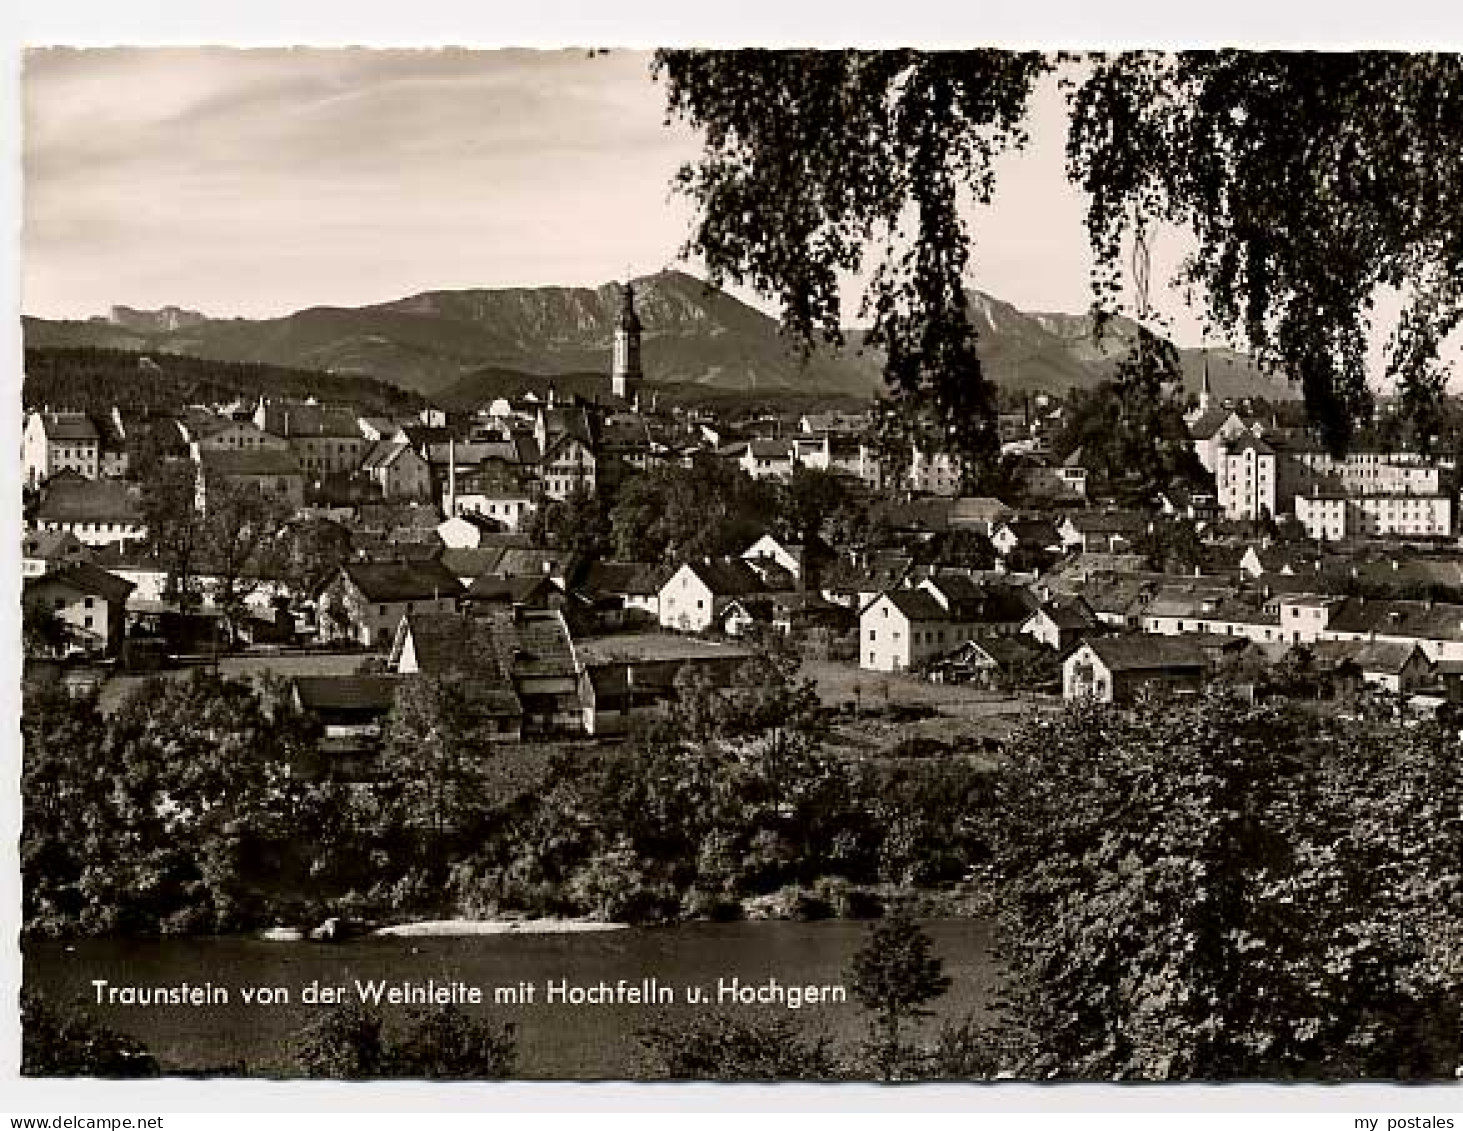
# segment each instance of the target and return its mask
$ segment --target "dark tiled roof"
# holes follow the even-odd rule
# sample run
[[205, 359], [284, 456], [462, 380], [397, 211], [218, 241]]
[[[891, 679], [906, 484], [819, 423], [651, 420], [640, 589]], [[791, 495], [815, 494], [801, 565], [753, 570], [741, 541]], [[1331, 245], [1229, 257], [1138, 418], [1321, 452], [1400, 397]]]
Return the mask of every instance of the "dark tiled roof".
[[412, 450], [408, 444], [384, 440], [376, 442], [366, 453], [361, 464], [363, 470], [374, 470], [388, 467], [399, 459], [406, 452]]
[[559, 612], [528, 609], [515, 614], [499, 613], [492, 617], [500, 650], [500, 662], [516, 678], [535, 677], [546, 678], [572, 676], [577, 674], [577, 665], [569, 632], [566, 624]]
[[500, 577], [480, 574], [467, 589], [466, 599], [474, 602], [507, 604], [544, 605], [552, 594], [559, 592], [558, 586], [546, 576]]
[[36, 517], [42, 521], [78, 523], [83, 522], [134, 523], [141, 522], [141, 513], [136, 493], [125, 484], [115, 480], [90, 480], [66, 477], [54, 479], [48, 484]]
[[1062, 631], [1077, 631], [1090, 628], [1099, 623], [1093, 611], [1084, 599], [1078, 597], [1058, 597], [1042, 605], [1042, 610]]
[[518, 614], [506, 613], [475, 617], [452, 614], [413, 615], [406, 618], [420, 669], [428, 675], [461, 670], [489, 683], [514, 678], [575, 676], [576, 664], [568, 629], [559, 613], [542, 610], [521, 610]]
[[557, 437], [571, 436], [587, 447], [594, 447], [595, 435], [593, 423], [586, 409], [579, 407], [555, 407], [543, 409], [545, 433], [549, 438], [550, 452], [558, 443]]
[[902, 590], [890, 590], [884, 594], [897, 609], [912, 621], [941, 621], [949, 619], [949, 613], [929, 594], [921, 590]]
[[1189, 426], [1189, 431], [1192, 438], [1198, 440], [1205, 440], [1211, 438], [1218, 433], [1225, 423], [1235, 414], [1232, 410], [1223, 408], [1212, 408], [1197, 419]]
[[87, 553], [86, 549], [70, 531], [34, 531], [25, 533], [22, 543], [23, 557], [44, 560], [63, 558], [67, 556]]
[[302, 403], [270, 403], [265, 408], [264, 430], [276, 435], [288, 437], [327, 437], [363, 439], [356, 415], [351, 409]]
[[1149, 635], [1095, 637], [1084, 642], [1100, 657], [1105, 666], [1111, 671], [1177, 668], [1203, 668], [1206, 664], [1202, 649], [1192, 641], [1184, 638]]
[[303, 474], [296, 454], [290, 451], [264, 448], [241, 449], [201, 450], [199, 454], [205, 474], [229, 476], [295, 476]]
[[111, 603], [123, 603], [134, 589], [135, 585], [89, 562], [79, 561], [66, 564], [42, 576], [28, 579], [24, 583], [27, 590], [43, 585], [64, 585], [85, 594], [94, 594]]
[[440, 562], [456, 576], [475, 578], [494, 572], [504, 553], [502, 547], [488, 546], [480, 546], [476, 548], [445, 549], [440, 556]]
[[577, 588], [589, 594], [626, 594], [647, 597], [656, 595], [665, 583], [669, 572], [664, 566], [651, 563], [590, 561]]
[[435, 599], [460, 596], [462, 588], [457, 576], [443, 566], [439, 560], [433, 558], [422, 560], [365, 562], [350, 562], [342, 566], [343, 571], [368, 601], [380, 603]]
[[505, 577], [530, 576], [547, 576], [558, 571], [565, 566], [566, 555], [562, 551], [528, 546], [509, 546], [504, 549], [495, 572]]
[[966, 623], [1005, 623], [1023, 620], [1036, 610], [1037, 602], [1028, 591], [1014, 586], [978, 583], [967, 576], [959, 574], [942, 574], [928, 580], [928, 584], [945, 596], [949, 606], [948, 619]]
[[1333, 665], [1345, 662], [1353, 663], [1363, 672], [1374, 672], [1388, 674], [1398, 674], [1421, 646], [1415, 643], [1407, 643], [1364, 641], [1318, 641], [1309, 647], [1320, 662]]
[[622, 449], [648, 448], [651, 442], [648, 429], [643, 421], [621, 420], [608, 421], [603, 427], [601, 433], [601, 442], [603, 446]]
[[974, 521], [994, 521], [1014, 513], [1013, 509], [998, 499], [990, 497], [959, 497], [951, 501], [948, 516], [949, 522]]
[[1144, 532], [1149, 524], [1147, 518], [1139, 513], [1127, 511], [1088, 511], [1071, 514], [1070, 519], [1075, 529], [1084, 534], [1131, 534]]
[[356, 521], [359, 526], [384, 531], [400, 527], [411, 527], [424, 530], [435, 530], [441, 521], [440, 513], [435, 506], [413, 503], [366, 503], [358, 508]]
[[761, 593], [766, 589], [760, 575], [744, 560], [737, 558], [714, 558], [688, 562], [688, 566], [707, 586], [714, 596], [739, 596]]
[[293, 681], [300, 704], [305, 710], [349, 710], [387, 712], [393, 706], [398, 677], [379, 675], [346, 675], [342, 676], [298, 676]]
[[1014, 519], [1002, 524], [1022, 543], [1043, 547], [1061, 544], [1061, 539], [1054, 523], [1044, 519]]
[[101, 433], [94, 421], [83, 413], [41, 413], [40, 417], [47, 438], [52, 441], [98, 441]]
[[495, 440], [484, 440], [455, 443], [440, 442], [430, 445], [429, 452], [431, 462], [444, 465], [451, 459], [461, 468], [491, 461], [513, 465], [521, 462], [521, 447], [511, 439], [504, 438]]
[[1261, 439], [1248, 432], [1236, 437], [1229, 445], [1231, 452], [1241, 452], [1252, 450], [1261, 455], [1275, 455], [1275, 449]]
[[1330, 615], [1326, 628], [1334, 631], [1361, 634], [1376, 634], [1440, 641], [1463, 642], [1463, 605], [1439, 602], [1348, 599]]

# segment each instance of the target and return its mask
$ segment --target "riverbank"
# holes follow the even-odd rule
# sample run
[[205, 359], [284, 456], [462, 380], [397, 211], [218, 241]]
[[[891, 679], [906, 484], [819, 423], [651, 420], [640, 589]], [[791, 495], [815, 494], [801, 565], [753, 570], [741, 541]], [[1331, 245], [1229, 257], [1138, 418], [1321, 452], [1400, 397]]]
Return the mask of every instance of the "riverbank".
[[630, 924], [585, 920], [543, 919], [513, 920], [486, 920], [444, 919], [398, 924], [377, 929], [370, 934], [375, 937], [392, 938], [443, 938], [485, 936], [508, 934], [538, 935], [569, 934], [625, 930]]

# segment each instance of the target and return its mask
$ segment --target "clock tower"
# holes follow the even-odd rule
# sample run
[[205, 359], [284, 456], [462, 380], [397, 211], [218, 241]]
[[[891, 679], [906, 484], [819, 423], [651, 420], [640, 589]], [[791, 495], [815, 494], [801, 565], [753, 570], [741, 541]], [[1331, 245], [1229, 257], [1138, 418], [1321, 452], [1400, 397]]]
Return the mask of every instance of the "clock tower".
[[632, 283], [627, 282], [622, 290], [622, 303], [615, 325], [612, 370], [612, 394], [616, 397], [632, 403], [636, 400], [643, 380], [641, 365], [641, 324], [634, 307], [634, 291]]

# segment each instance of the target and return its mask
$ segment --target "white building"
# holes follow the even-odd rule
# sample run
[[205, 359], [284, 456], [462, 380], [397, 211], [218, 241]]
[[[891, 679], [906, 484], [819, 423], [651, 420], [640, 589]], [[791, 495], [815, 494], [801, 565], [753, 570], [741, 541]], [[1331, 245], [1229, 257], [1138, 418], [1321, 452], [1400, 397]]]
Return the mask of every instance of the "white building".
[[866, 670], [891, 672], [906, 671], [944, 655], [962, 643], [944, 608], [930, 593], [917, 589], [887, 591], [879, 595], [861, 612], [859, 624], [859, 647], [860, 667]]
[[63, 471], [70, 471], [90, 480], [98, 478], [101, 462], [101, 434], [93, 421], [83, 413], [69, 412], [32, 412], [26, 418], [22, 441], [22, 470], [25, 481], [33, 486]]
[[1349, 494], [1396, 494], [1433, 495], [1441, 493], [1442, 485], [1440, 468], [1417, 453], [1396, 452], [1384, 453], [1372, 450], [1352, 450], [1339, 459], [1322, 449], [1299, 449], [1294, 453], [1297, 461], [1314, 474], [1327, 477], [1342, 491]]
[[660, 588], [658, 598], [658, 617], [663, 627], [685, 631], [702, 631], [720, 622], [725, 607], [733, 600], [764, 592], [764, 587], [756, 571], [744, 560], [734, 559], [705, 559], [682, 564]]
[[796, 464], [793, 445], [785, 441], [773, 440], [753, 440], [748, 444], [737, 462], [739, 467], [754, 479], [789, 478]]
[[1309, 494], [1298, 494], [1295, 498], [1295, 517], [1310, 537], [1320, 541], [1335, 541], [1351, 537], [1447, 537], [1453, 532], [1453, 500], [1446, 494], [1415, 495], [1407, 493], [1393, 494], [1350, 494], [1335, 490], [1323, 492], [1318, 486]]
[[949, 496], [956, 496], [961, 492], [962, 466], [957, 456], [945, 451], [924, 452], [916, 444], [911, 447], [911, 459], [908, 472], [910, 488], [916, 492]]
[[1252, 433], [1246, 432], [1216, 446], [1214, 471], [1216, 481], [1219, 507], [1225, 518], [1238, 521], [1272, 518], [1277, 514], [1277, 455], [1274, 448]]

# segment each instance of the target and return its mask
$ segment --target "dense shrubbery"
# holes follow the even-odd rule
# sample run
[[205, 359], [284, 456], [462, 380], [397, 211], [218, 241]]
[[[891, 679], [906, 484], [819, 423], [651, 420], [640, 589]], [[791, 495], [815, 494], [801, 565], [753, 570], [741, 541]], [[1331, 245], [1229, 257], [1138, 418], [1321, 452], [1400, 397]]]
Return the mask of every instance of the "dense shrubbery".
[[130, 1078], [151, 1077], [159, 1074], [159, 1065], [143, 1045], [133, 1039], [98, 1024], [86, 1015], [55, 1008], [38, 994], [23, 990], [19, 1001], [22, 1033], [21, 1074], [28, 1076], [102, 1077]]
[[1116, 1079], [1410, 1078], [1452, 1076], [1463, 1057], [1463, 822], [1463, 757], [1455, 735], [1438, 727], [1402, 725], [1375, 718], [1344, 725], [1286, 709], [1251, 708], [1217, 695], [1187, 708], [1122, 713], [1093, 707], [1037, 724], [1014, 743], [1001, 778], [996, 859], [1015, 1009], [1007, 1035], [1021, 1038], [1005, 1067], [1023, 1076]]
[[745, 901], [770, 898], [763, 913], [803, 917], [876, 912], [878, 885], [942, 885], [960, 880], [986, 853], [985, 822], [969, 820], [990, 803], [990, 776], [962, 764], [933, 759], [880, 767], [827, 756], [816, 747], [818, 712], [809, 688], [786, 682], [769, 665], [747, 669], [728, 690], [686, 686], [676, 711], [623, 752], [570, 751], [552, 758], [530, 787], [504, 788], [495, 760], [518, 756], [480, 739], [461, 688], [425, 680], [404, 692], [388, 730], [382, 780], [365, 790], [313, 776], [314, 737], [271, 692], [207, 675], [147, 683], [108, 718], [90, 700], [40, 693], [25, 705], [25, 826], [22, 844], [26, 929], [41, 934], [212, 933], [343, 915], [370, 919], [520, 913], [641, 921], [739, 917]]
[[510, 1024], [498, 1028], [473, 1018], [456, 1006], [448, 1005], [413, 1011], [403, 1032], [390, 1032], [379, 1012], [352, 1002], [325, 1012], [295, 1036], [291, 1050], [294, 1062], [305, 1075], [318, 1078], [361, 1080], [388, 1078], [499, 1079], [510, 1076], [516, 1058], [517, 1044], [514, 1027]]

